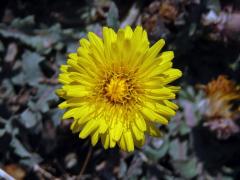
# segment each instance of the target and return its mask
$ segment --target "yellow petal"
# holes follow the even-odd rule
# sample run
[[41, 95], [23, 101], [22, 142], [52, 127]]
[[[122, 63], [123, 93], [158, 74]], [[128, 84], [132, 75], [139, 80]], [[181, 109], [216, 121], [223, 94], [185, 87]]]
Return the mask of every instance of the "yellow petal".
[[148, 53], [150, 58], [156, 57], [165, 44], [165, 41], [162, 39], [159, 40], [150, 48]]
[[73, 80], [68, 76], [70, 75], [65, 73], [63, 74], [59, 74], [59, 75], [58, 79], [60, 83], [65, 84], [70, 84]]
[[109, 139], [109, 144], [110, 148], [114, 148], [116, 144], [116, 141], [113, 139], [114, 135], [114, 130], [112, 129], [110, 130]]
[[182, 76], [182, 72], [180, 70], [176, 69], [172, 69], [174, 68], [170, 69], [167, 71], [163, 73], [168, 76], [166, 77], [165, 81], [165, 84], [169, 83], [177, 79]]
[[158, 113], [165, 116], [171, 116], [175, 115], [175, 111], [168, 107], [164, 105], [157, 102], [145, 102], [144, 105], [149, 108]]
[[109, 135], [108, 133], [101, 135], [101, 141], [104, 147], [104, 149], [108, 149], [109, 147], [110, 140]]
[[81, 130], [81, 126], [79, 125], [78, 124], [76, 120], [74, 120], [71, 125], [70, 129], [71, 129], [73, 133], [76, 133], [80, 131]]
[[145, 141], [145, 136], [143, 136], [143, 139], [139, 140], [140, 141], [136, 140], [134, 142], [135, 146], [139, 148], [140, 148], [144, 145]]
[[156, 110], [157, 112], [163, 115], [168, 116], [173, 116], [177, 113], [175, 111], [168, 107], [158, 103], [156, 105], [157, 110], [156, 108]]
[[137, 141], [138, 140], [142, 140], [144, 135], [143, 132], [138, 129], [135, 125], [136, 124], [132, 124], [131, 127], [131, 129]]
[[54, 92], [59, 96], [61, 97], [65, 97], [66, 95], [66, 91], [62, 89], [58, 89]]
[[74, 117], [75, 113], [76, 113], [82, 108], [80, 107], [76, 107], [78, 108], [73, 108], [66, 111], [63, 115], [62, 119], [67, 119], [73, 117]]
[[174, 52], [172, 51], [166, 51], [162, 53], [157, 60], [161, 62], [159, 63], [165, 63], [171, 61], [172, 61], [172, 60], [174, 57]]
[[83, 128], [79, 135], [79, 137], [83, 139], [90, 135], [91, 133], [97, 129], [99, 125], [98, 120], [97, 122], [94, 118], [93, 120], [89, 121], [88, 122]]
[[66, 73], [68, 69], [70, 66], [68, 65], [61, 65], [60, 70], [61, 72]]
[[90, 94], [89, 90], [87, 90], [86, 86], [76, 85], [66, 85], [62, 87], [64, 88], [63, 89], [67, 92], [66, 93], [67, 96], [76, 97], [81, 97], [86, 96]]
[[166, 100], [162, 101], [166, 104], [165, 105], [175, 110], [179, 109], [178, 108], [178, 106], [174, 103], [170, 101]]
[[84, 72], [85, 71], [84, 68], [83, 68], [78, 64], [76, 60], [68, 59], [67, 62], [68, 65], [72, 67], [77, 71], [80, 72]]
[[114, 132], [114, 136], [113, 137], [115, 141], [119, 141], [120, 137], [121, 138], [123, 130], [122, 124], [119, 122], [115, 125]]
[[169, 93], [171, 94], [162, 94], [161, 96], [157, 95], [159, 96], [154, 95], [150, 95], [146, 94], [145, 96], [150, 99], [155, 100], [162, 100], [171, 99], [175, 99], [176, 95], [173, 93]]
[[93, 133], [91, 137], [91, 143], [94, 147], [97, 143], [99, 138], [99, 130], [97, 130], [94, 132]]
[[125, 136], [121, 136], [121, 138], [119, 144], [120, 148], [125, 151], [127, 151], [127, 148], [126, 143], [124, 137]]
[[165, 87], [157, 89], [146, 89], [146, 93], [148, 93], [152, 95], [168, 95], [172, 94], [172, 91], [169, 89]]
[[123, 133], [125, 142], [126, 142], [126, 146], [128, 151], [130, 152], [134, 150], [134, 144], [132, 135], [130, 131], [129, 130]]
[[165, 125], [168, 124], [168, 120], [162, 116], [155, 112], [149, 108], [145, 107], [143, 107], [142, 106], [141, 111], [150, 121], [153, 121], [158, 122]]
[[78, 56], [77, 53], [71, 53], [67, 56], [71, 59], [74, 60], [78, 60]]
[[130, 26], [128, 25], [127, 25], [124, 30], [125, 30], [125, 37], [126, 39], [130, 39], [132, 36], [133, 32]]
[[101, 38], [96, 35], [95, 33], [89, 32], [88, 35], [88, 37], [90, 41], [90, 43], [94, 44], [96, 47], [100, 48], [100, 50], [103, 50], [104, 46], [103, 48], [103, 43]]
[[76, 118], [79, 124], [83, 124], [89, 119], [91, 115], [94, 111], [95, 110], [93, 106], [89, 106], [88, 104], [84, 103], [82, 103], [81, 106], [77, 107], [69, 108], [70, 109], [66, 111], [63, 116], [63, 119], [67, 119], [71, 117], [75, 118], [75, 120]]
[[[143, 77], [150, 78], [161, 74], [172, 67], [173, 63], [172, 65], [172, 62], [167, 62], [162, 64], [156, 65], [155, 65], [150, 68], [141, 74], [143, 75], [139, 76], [142, 78]], [[141, 72], [140, 70], [139, 72]]]
[[105, 121], [104, 119], [97, 119], [99, 120], [101, 125], [99, 129], [99, 131], [102, 135], [103, 134], [108, 130], [108, 126]]
[[69, 78], [73, 79], [72, 80], [77, 82], [81, 85], [86, 86], [91, 86], [89, 87], [95, 86], [95, 82], [94, 79], [93, 79], [88, 76], [84, 74], [76, 73], [71, 73], [69, 76]]
[[134, 122], [139, 129], [144, 132], [146, 129], [146, 123], [143, 117], [141, 116], [143, 115], [140, 115], [136, 114], [136, 118]]
[[173, 92], [176, 93], [180, 90], [181, 90], [181, 87], [179, 86], [165, 86]]
[[84, 38], [82, 38], [79, 42], [81, 46], [85, 48], [89, 48], [90, 44], [88, 40]]
[[158, 54], [164, 45], [165, 43], [166, 42], [162, 39], [161, 39], [158, 41], [149, 49], [148, 50], [145, 56], [144, 55], [144, 59], [145, 59], [143, 63], [139, 69], [139, 72], [144, 72], [149, 69], [149, 68], [151, 65], [155, 65], [156, 64], [154, 60], [154, 59]]
[[79, 107], [84, 105], [85, 104], [86, 106], [86, 101], [85, 103], [82, 99], [78, 98], [70, 98], [72, 99], [68, 99], [57, 106], [61, 109], [62, 109], [70, 107]]
[[161, 83], [165, 82], [164, 81], [164, 77], [159, 77], [155, 78], [148, 78], [147, 81], [144, 82], [143, 85], [145, 89], [159, 89], [163, 87]]
[[150, 135], [156, 137], [161, 137], [162, 135], [162, 134], [158, 128], [156, 127], [154, 123], [150, 122], [148, 122], [147, 131], [149, 134]]

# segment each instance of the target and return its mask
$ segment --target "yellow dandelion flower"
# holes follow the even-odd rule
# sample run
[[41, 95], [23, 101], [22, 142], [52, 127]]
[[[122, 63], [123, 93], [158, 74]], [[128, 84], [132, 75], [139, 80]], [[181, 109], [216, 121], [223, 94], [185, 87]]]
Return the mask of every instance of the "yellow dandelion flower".
[[157, 137], [161, 135], [160, 130], [155, 126], [159, 123], [164, 125], [168, 124], [168, 118], [174, 115], [177, 107], [174, 103], [168, 100], [175, 98], [175, 93], [181, 88], [167, 85], [182, 75], [180, 70], [172, 68], [172, 60], [174, 56], [173, 51], [167, 51], [160, 54], [159, 53], [165, 43], [163, 38], [150, 47], [146, 31], [139, 25], [133, 30], [128, 26], [115, 33], [112, 28], [103, 27], [103, 39], [91, 32], [88, 33], [88, 39], [84, 38], [80, 40], [80, 46], [75, 53], [70, 54], [66, 65], [61, 65], [61, 73], [58, 80], [63, 84], [62, 88], [57, 90], [57, 94], [66, 100], [58, 106], [67, 110], [63, 116], [63, 119], [73, 118], [74, 120], [71, 125], [71, 130], [79, 134], [79, 138], [85, 138], [91, 136], [92, 145], [96, 145], [100, 138], [105, 149], [109, 148], [113, 148], [117, 145], [122, 149], [126, 151], [133, 151], [135, 146], [140, 147], [144, 144], [146, 134]]

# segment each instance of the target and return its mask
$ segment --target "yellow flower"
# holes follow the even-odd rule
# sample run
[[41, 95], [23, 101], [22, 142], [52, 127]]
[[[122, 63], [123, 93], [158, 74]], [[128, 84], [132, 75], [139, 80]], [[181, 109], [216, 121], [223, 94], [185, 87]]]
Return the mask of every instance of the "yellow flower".
[[126, 151], [134, 151], [134, 146], [141, 147], [144, 143], [146, 134], [157, 137], [161, 135], [160, 131], [155, 125], [159, 123], [164, 125], [168, 124], [168, 117], [175, 115], [176, 105], [168, 100], [175, 98], [175, 93], [181, 88], [174, 86], [166, 85], [183, 75], [180, 70], [172, 68], [172, 60], [174, 56], [173, 51], [167, 51], [160, 54], [159, 53], [165, 43], [162, 39], [157, 42], [150, 48], [146, 31], [141, 26], [137, 26], [134, 31], [128, 26], [115, 33], [111, 28], [103, 27], [103, 39], [91, 32], [88, 33], [88, 40], [84, 38], [80, 40], [80, 46], [75, 53], [70, 54], [66, 65], [61, 66], [61, 73], [58, 80], [63, 84], [62, 88], [57, 90], [57, 94], [66, 100], [58, 106], [67, 110], [63, 116], [63, 119], [73, 118], [74, 120], [71, 125], [71, 131], [79, 133], [79, 138], [84, 138], [91, 136], [92, 145], [96, 145], [100, 138], [105, 149], [117, 146]]

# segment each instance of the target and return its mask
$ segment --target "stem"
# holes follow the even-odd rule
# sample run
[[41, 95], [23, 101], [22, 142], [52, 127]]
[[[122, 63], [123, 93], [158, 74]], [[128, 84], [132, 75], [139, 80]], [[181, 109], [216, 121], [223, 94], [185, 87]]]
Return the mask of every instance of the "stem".
[[0, 170], [0, 180], [1, 178], [11, 180], [15, 180], [15, 178], [14, 178], [7, 173], [1, 169]]
[[77, 179], [80, 179], [84, 172], [89, 162], [92, 152], [92, 147], [91, 144], [89, 149], [85, 160], [81, 170], [79, 174]]

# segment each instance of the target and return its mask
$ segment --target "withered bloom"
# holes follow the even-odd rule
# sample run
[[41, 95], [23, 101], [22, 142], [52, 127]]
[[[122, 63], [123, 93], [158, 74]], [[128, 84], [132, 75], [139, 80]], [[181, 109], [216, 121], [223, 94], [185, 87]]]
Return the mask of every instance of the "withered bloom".
[[207, 104], [205, 112], [205, 114], [207, 122], [204, 123], [204, 126], [209, 127], [211, 131], [217, 132], [216, 133], [218, 138], [221, 139], [226, 139], [232, 135], [238, 132], [239, 132], [239, 128], [237, 124], [236, 125], [236, 120], [239, 119], [240, 115], [240, 108], [238, 107], [234, 107], [235, 102], [240, 100], [240, 88], [236, 86], [235, 82], [228, 80], [226, 76], [220, 75], [217, 79], [210, 82], [205, 86], [204, 85], [204, 90], [206, 94], [206, 98]]

